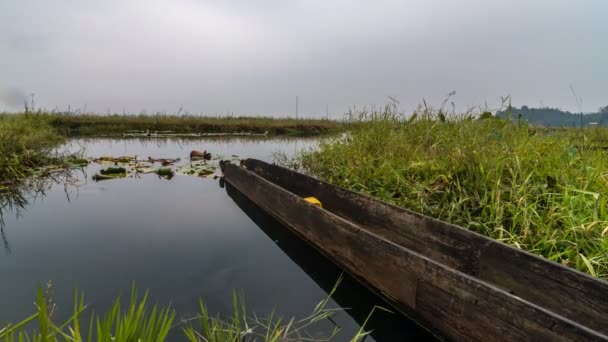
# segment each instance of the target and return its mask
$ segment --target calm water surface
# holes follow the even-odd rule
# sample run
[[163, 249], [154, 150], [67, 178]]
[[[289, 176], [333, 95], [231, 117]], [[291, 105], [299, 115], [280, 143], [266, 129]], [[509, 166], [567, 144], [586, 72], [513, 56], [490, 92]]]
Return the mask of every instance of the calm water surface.
[[[55, 301], [59, 306], [58, 319], [69, 315], [75, 287], [84, 291], [86, 300], [96, 311], [105, 310], [118, 295], [127, 295], [133, 283], [140, 289], [149, 289], [154, 302], [171, 305], [178, 311], [178, 318], [188, 318], [197, 314], [198, 299], [203, 297], [212, 312], [227, 313], [231, 310], [233, 290], [243, 291], [248, 309], [264, 316], [273, 311], [284, 317], [304, 317], [310, 314], [318, 302], [325, 298], [342, 271], [228, 185], [222, 189], [216, 179], [180, 176], [167, 180], [152, 174], [134, 178], [95, 182], [90, 178], [101, 166], [93, 164], [76, 173], [77, 182], [70, 185], [59, 183], [35, 198], [26, 194], [27, 204], [20, 210], [4, 208], [4, 242], [0, 247], [0, 325], [26, 317], [32, 313], [36, 287], [51, 280]], [[298, 150], [315, 146], [315, 140], [246, 139], [198, 140], [125, 140], [95, 139], [72, 141], [65, 147], [70, 150], [85, 150], [87, 155], [94, 157], [105, 155], [136, 155], [140, 158], [186, 158], [192, 149], [204, 149], [229, 158], [234, 155], [272, 161], [274, 151], [292, 155]], [[345, 341], [354, 335], [374, 305], [386, 305], [347, 276], [330, 303], [333, 307], [350, 308], [312, 329], [314, 334], [328, 332], [336, 325], [342, 329], [335, 341]], [[409, 321], [397, 315], [377, 312], [368, 326], [375, 331], [367, 340], [391, 341], [429, 339], [428, 335]], [[172, 339], [180, 340], [177, 329]]]

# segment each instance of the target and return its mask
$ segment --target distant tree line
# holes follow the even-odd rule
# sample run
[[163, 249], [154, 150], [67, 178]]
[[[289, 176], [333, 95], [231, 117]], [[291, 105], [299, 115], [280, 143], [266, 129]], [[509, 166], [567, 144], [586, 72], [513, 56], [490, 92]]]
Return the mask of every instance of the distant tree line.
[[[520, 108], [513, 107], [511, 110], [511, 116], [513, 120], [521, 120], [526, 121], [532, 124], [550, 127], [580, 127], [581, 123], [581, 113], [572, 113], [568, 111], [563, 111], [558, 108], [545, 107], [539, 108], [532, 108], [524, 105]], [[586, 113], [582, 115], [582, 124], [585, 126], [593, 125], [604, 126], [608, 126], [608, 106], [600, 107], [596, 113]], [[507, 118], [509, 114], [508, 110], [496, 112], [496, 116], [502, 118]]]

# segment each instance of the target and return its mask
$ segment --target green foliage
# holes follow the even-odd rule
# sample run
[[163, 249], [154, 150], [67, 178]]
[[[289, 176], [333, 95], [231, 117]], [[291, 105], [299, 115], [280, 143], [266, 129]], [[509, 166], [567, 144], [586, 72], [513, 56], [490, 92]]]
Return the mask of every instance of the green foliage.
[[170, 179], [175, 175], [175, 172], [170, 168], [160, 168], [155, 171], [156, 174], [160, 176], [165, 178]]
[[55, 132], [46, 119], [37, 116], [29, 115], [10, 115], [0, 114], [0, 183], [5, 182], [13, 182], [24, 178], [30, 175], [38, 168], [50, 165], [54, 165], [63, 163], [63, 158], [53, 153], [53, 148], [64, 140]]
[[480, 120], [492, 118], [492, 113], [487, 111], [481, 114], [479, 118]]
[[[126, 307], [121, 306], [121, 299], [117, 299], [109, 312], [104, 315], [91, 314], [87, 327], [88, 333], [83, 332], [82, 317], [87, 307], [84, 303], [84, 295], [75, 293], [74, 300], [73, 313], [71, 317], [61, 324], [56, 323], [53, 319], [56, 307], [49, 293], [39, 288], [36, 301], [36, 313], [16, 325], [8, 325], [0, 330], [0, 341], [30, 341], [43, 342], [74, 341], [104, 342], [123, 341], [165, 341], [175, 319], [175, 311], [170, 308], [161, 308], [155, 305], [150, 309], [147, 292], [140, 298], [135, 290], [132, 290], [130, 300]], [[38, 330], [29, 330], [27, 325], [38, 320]]]
[[119, 136], [130, 131], [138, 131], [186, 133], [239, 133], [243, 132], [263, 134], [282, 135], [311, 136], [332, 132], [340, 128], [340, 124], [335, 121], [316, 119], [300, 119], [261, 117], [212, 117], [188, 115], [169, 115], [165, 114], [147, 115], [111, 115], [75, 114], [39, 113], [35, 115], [45, 120], [65, 135], [91, 136], [108, 135]]
[[[102, 315], [91, 313], [87, 325], [82, 325], [87, 308], [84, 301], [84, 296], [76, 291], [74, 298], [73, 315], [61, 324], [56, 323], [53, 318], [56, 307], [49, 290], [45, 291], [39, 288], [36, 301], [36, 313], [14, 325], [10, 324], [0, 329], [0, 341], [68, 342], [83, 341], [93, 342], [134, 341], [165, 341], [171, 330], [180, 330], [189, 342], [243, 342], [262, 341], [266, 342], [315, 341], [328, 341], [334, 338], [339, 331], [338, 325], [326, 336], [320, 338], [311, 335], [308, 330], [315, 325], [330, 319], [341, 308], [330, 308], [328, 304], [343, 278], [341, 276], [326, 298], [318, 303], [310, 315], [301, 319], [284, 320], [272, 313], [265, 317], [260, 317], [255, 314], [248, 314], [244, 297], [233, 293], [233, 310], [232, 315], [224, 318], [210, 313], [204, 302], [200, 300], [200, 313], [195, 317], [175, 322], [176, 311], [169, 307], [163, 308], [156, 305], [149, 307], [148, 302], [148, 291], [141, 298], [134, 289], [126, 306], [121, 305], [120, 297], [116, 300], [110, 310]], [[389, 310], [376, 306], [370, 313], [366, 321], [351, 341], [361, 341], [368, 333], [364, 329], [375, 310]], [[37, 330], [30, 329], [37, 320]]]
[[418, 113], [409, 119], [390, 111], [362, 115], [350, 132], [337, 139], [326, 139], [318, 149], [305, 152], [291, 164], [332, 183], [446, 221], [453, 223], [598, 277], [608, 278], [608, 178], [608, 155], [605, 150], [608, 130], [600, 128], [587, 130], [573, 129], [552, 130], [535, 128], [523, 123], [513, 123], [502, 120], [470, 120], [468, 115], [441, 121], [430, 112]]

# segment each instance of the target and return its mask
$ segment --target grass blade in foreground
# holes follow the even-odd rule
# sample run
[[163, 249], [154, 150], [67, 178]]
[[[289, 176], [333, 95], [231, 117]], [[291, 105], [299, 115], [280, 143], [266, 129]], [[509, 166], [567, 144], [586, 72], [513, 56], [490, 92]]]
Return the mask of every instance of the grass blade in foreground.
[[[314, 337], [307, 331], [314, 325], [330, 318], [342, 308], [328, 308], [329, 299], [336, 291], [342, 279], [341, 276], [332, 290], [325, 299], [318, 303], [308, 317], [286, 321], [272, 313], [267, 317], [261, 318], [254, 314], [248, 315], [243, 295], [233, 294], [233, 312], [231, 317], [223, 319], [218, 315], [212, 315], [200, 299], [200, 315], [174, 324], [176, 312], [169, 307], [149, 306], [147, 290], [141, 298], [133, 287], [127, 307], [122, 306], [120, 298], [116, 299], [111, 309], [103, 315], [91, 313], [87, 334], [83, 336], [82, 325], [82, 318], [87, 308], [82, 294], [75, 293], [72, 317], [58, 325], [53, 319], [56, 308], [49, 291], [38, 290], [36, 304], [37, 312], [20, 323], [0, 328], [0, 340], [8, 342], [17, 341], [36, 341], [47, 342], [72, 341], [105, 342], [128, 341], [166, 341], [170, 330], [180, 329], [189, 341], [198, 342], [207, 341], [211, 342], [280, 341], [331, 341], [340, 330], [337, 326], [325, 337]], [[352, 341], [358, 341], [368, 334], [364, 331], [367, 320]], [[37, 320], [37, 329], [33, 330], [31, 324]], [[375, 307], [367, 319], [374, 313]], [[196, 327], [191, 322], [198, 322]]]

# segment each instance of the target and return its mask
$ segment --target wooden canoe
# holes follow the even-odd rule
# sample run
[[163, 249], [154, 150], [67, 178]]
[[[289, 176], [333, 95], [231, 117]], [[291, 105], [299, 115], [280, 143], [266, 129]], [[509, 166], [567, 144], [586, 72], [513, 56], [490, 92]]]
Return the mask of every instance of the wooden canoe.
[[[589, 340], [608, 341], [608, 283], [456, 226], [424, 216], [332, 185], [285, 168], [248, 158], [238, 165], [222, 163], [225, 180], [364, 284], [385, 296], [402, 312], [414, 318], [436, 333], [453, 340], [549, 340], [554, 341]], [[322, 202], [323, 208], [309, 204], [302, 197], [314, 196]]]
[[226, 183], [225, 188], [228, 195], [243, 212], [273, 241], [277, 241], [277, 246], [321, 288], [327, 293], [331, 292], [339, 278], [343, 277], [339, 287], [332, 296], [333, 300], [341, 307], [361, 326], [365, 324], [366, 330], [370, 330], [370, 336], [376, 341], [436, 341], [437, 339], [414, 321], [405, 319], [397, 314], [378, 311], [368, 319], [368, 316], [375, 306], [388, 307], [384, 299], [376, 294], [372, 293], [325, 256], [303, 239], [285, 226], [245, 196], [230, 184]]

